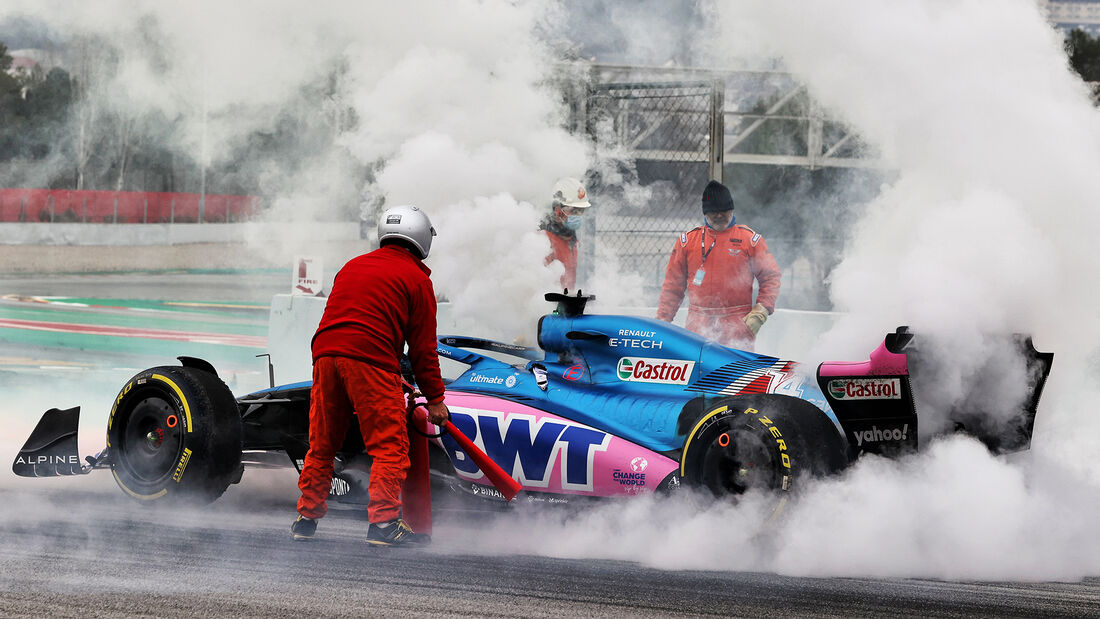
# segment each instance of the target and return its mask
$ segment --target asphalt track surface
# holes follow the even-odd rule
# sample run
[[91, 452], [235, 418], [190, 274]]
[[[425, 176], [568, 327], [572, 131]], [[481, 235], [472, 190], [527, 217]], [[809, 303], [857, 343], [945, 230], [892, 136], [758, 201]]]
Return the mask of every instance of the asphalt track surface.
[[[425, 550], [374, 549], [363, 542], [366, 526], [361, 510], [332, 510], [312, 543], [292, 542], [289, 533], [296, 495], [294, 470], [247, 471], [245, 480], [212, 505], [151, 507], [136, 504], [117, 489], [109, 473], [101, 471], [85, 477], [36, 480], [0, 473], [0, 616], [319, 616], [323, 617], [380, 616], [776, 616], [1100, 616], [1100, 578], [1066, 583], [949, 582], [911, 579], [809, 578], [752, 572], [658, 569], [627, 561], [580, 559], [502, 552], [495, 525], [515, 514], [472, 512], [442, 505], [436, 512], [435, 543]], [[3, 280], [4, 294], [252, 302], [281, 291], [282, 278], [255, 277], [243, 285], [224, 276], [201, 275], [183, 279], [149, 275], [137, 282], [114, 276]], [[101, 378], [106, 399], [130, 370], [103, 364], [95, 350], [28, 349], [9, 342], [9, 355], [62, 357], [80, 367], [65, 380], [79, 382], [75, 375]], [[13, 370], [0, 367], [5, 397], [56, 383], [57, 367], [26, 364]], [[33, 421], [1, 416], [5, 457], [13, 443], [21, 443]], [[101, 421], [90, 415], [81, 433], [99, 441]]]
[[97, 479], [89, 490], [78, 488], [4, 491], [7, 515], [0, 527], [0, 603], [4, 616], [322, 616], [512, 616], [535, 617], [656, 616], [999, 616], [1096, 616], [1100, 611], [1100, 579], [1074, 583], [965, 583], [916, 580], [819, 579], [718, 571], [666, 571], [617, 561], [478, 554], [470, 548], [493, 516], [472, 516], [463, 512], [436, 514], [436, 543], [423, 550], [374, 549], [362, 541], [366, 526], [359, 511], [332, 511], [321, 523], [316, 541], [292, 542], [288, 528], [294, 512], [292, 472], [258, 490], [240, 489], [207, 508], [151, 508], [135, 504]]

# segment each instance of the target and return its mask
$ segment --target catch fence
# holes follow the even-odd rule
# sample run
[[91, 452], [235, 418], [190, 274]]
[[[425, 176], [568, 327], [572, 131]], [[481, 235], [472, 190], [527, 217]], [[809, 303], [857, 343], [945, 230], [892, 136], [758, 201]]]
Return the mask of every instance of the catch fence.
[[589, 177], [590, 192], [601, 201], [586, 223], [588, 236], [596, 241], [582, 246], [584, 253], [581, 263], [587, 280], [592, 274], [597, 261], [617, 260], [617, 271], [641, 275], [643, 283], [642, 298], [655, 302], [672, 247], [679, 234], [700, 224], [699, 196], [710, 178], [721, 179], [722, 85], [712, 80], [666, 82], [632, 82], [593, 84], [589, 88], [584, 127], [596, 148], [596, 157], [604, 169]]

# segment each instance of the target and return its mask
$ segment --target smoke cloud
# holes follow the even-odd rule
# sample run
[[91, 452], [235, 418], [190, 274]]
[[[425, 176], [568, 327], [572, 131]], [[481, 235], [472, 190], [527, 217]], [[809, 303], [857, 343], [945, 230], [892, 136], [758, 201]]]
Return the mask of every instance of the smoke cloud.
[[[776, 54], [808, 85], [814, 97], [880, 149], [886, 162], [897, 170], [897, 180], [886, 186], [851, 232], [845, 259], [831, 276], [834, 302], [850, 316], [821, 343], [819, 354], [847, 358], [900, 320], [929, 335], [959, 363], [986, 358], [983, 333], [1032, 333], [1038, 347], [1058, 355], [1041, 424], [1086, 424], [1091, 442], [1100, 434], [1100, 425], [1063, 399], [1094, 382], [1100, 333], [1100, 293], [1088, 283], [1100, 277], [1100, 262], [1092, 251], [1091, 232], [1100, 221], [1087, 187], [1100, 157], [1098, 116], [1083, 82], [1069, 69], [1059, 37], [1033, 2], [970, 2], [824, 3], [811, 8], [750, 2], [720, 4], [724, 41], [732, 42], [732, 53]], [[997, 28], [978, 28], [984, 16], [997, 13]], [[868, 24], [853, 32], [850, 23]]]
[[492, 554], [527, 553], [566, 558], [595, 558], [633, 561], [664, 569], [748, 570], [817, 577], [915, 577], [996, 580], [1073, 580], [1098, 573], [1100, 565], [1092, 532], [1100, 504], [1100, 491], [1077, 475], [1068, 475], [1060, 463], [1036, 459], [1025, 464], [990, 458], [984, 448], [969, 439], [956, 437], [934, 443], [925, 454], [896, 461], [875, 457], [864, 458], [842, 478], [819, 482], [789, 502], [778, 518], [772, 518], [774, 498], [748, 494], [736, 506], [686, 493], [664, 498], [648, 496], [582, 510], [521, 509], [477, 524], [491, 533], [473, 537], [451, 522], [437, 528], [436, 536], [452, 551]]
[[[0, 18], [27, 15], [67, 38], [74, 76], [92, 89], [91, 102], [139, 119], [157, 115], [173, 120], [175, 131], [164, 139], [205, 163], [224, 162], [243, 151], [256, 153], [255, 134], [275, 136], [275, 150], [264, 150], [236, 174], [262, 179], [272, 219], [283, 221], [346, 221], [364, 211], [370, 229], [380, 206], [413, 203], [427, 209], [441, 237], [429, 264], [440, 270], [441, 293], [466, 305], [457, 308], [462, 315], [474, 315], [490, 306], [481, 296], [461, 293], [470, 287], [485, 290], [484, 282], [512, 279], [511, 285], [497, 291], [492, 307], [514, 307], [516, 319], [498, 327], [514, 332], [544, 311], [530, 312], [543, 292], [557, 287], [554, 269], [541, 264], [550, 249], [547, 239], [534, 234], [556, 177], [582, 176], [588, 164], [584, 143], [564, 131], [560, 95], [548, 82], [556, 58], [538, 34], [557, 6], [499, 1], [429, 2], [301, 5], [292, 2], [262, 3], [155, 5], [122, 1], [82, 8], [54, 2], [14, 2], [0, 10]], [[457, 267], [467, 256], [446, 253], [481, 246], [496, 252], [479, 261], [482, 270]], [[263, 239], [262, 248], [271, 253], [300, 254], [302, 243], [289, 239]], [[308, 124], [294, 141], [284, 136], [287, 122]], [[516, 212], [500, 217], [500, 196], [508, 196]]]
[[899, 1], [838, 1], [813, 3], [732, 1], [710, 7], [725, 54], [713, 57], [719, 67], [734, 58], [780, 58], [832, 117], [843, 119], [880, 154], [892, 172], [876, 198], [855, 212], [844, 255], [831, 277], [833, 303], [848, 315], [816, 345], [814, 359], [860, 359], [898, 324], [911, 324], [926, 351], [954, 369], [942, 374], [938, 392], [920, 404], [922, 428], [943, 430], [945, 409], [963, 400], [981, 366], [992, 364], [996, 380], [984, 399], [998, 414], [1014, 415], [1018, 389], [1026, 380], [1020, 360], [997, 349], [995, 334], [1032, 333], [1038, 348], [1055, 352], [1054, 369], [1045, 389], [1031, 451], [1010, 458], [994, 457], [976, 441], [959, 436], [936, 440], [922, 436], [922, 453], [898, 460], [867, 456], [841, 477], [820, 482], [799, 493], [778, 520], [769, 521], [770, 504], [753, 495], [735, 506], [701, 504], [692, 498], [650, 499], [570, 513], [540, 514], [493, 523], [500, 542], [484, 551], [545, 553], [555, 556], [625, 559], [668, 568], [753, 569], [800, 575], [1015, 580], [1072, 580], [1100, 573], [1095, 525], [1100, 516], [1100, 422], [1094, 407], [1100, 395], [1100, 299], [1092, 282], [1100, 281], [1100, 265], [1090, 241], [1100, 219], [1091, 192], [1100, 159], [1098, 116], [1085, 86], [1068, 68], [1060, 39], [1031, 0]]
[[[956, 382], [945, 384], [945, 401], [957, 401], [967, 387], [967, 360], [987, 359], [985, 334], [1030, 332], [1039, 349], [1057, 353], [1039, 414], [1032, 452], [1013, 461], [994, 457], [965, 437], [922, 442], [922, 454], [894, 461], [866, 457], [843, 477], [819, 483], [797, 496], [780, 521], [765, 524], [770, 500], [752, 495], [736, 505], [712, 505], [687, 497], [618, 503], [572, 514], [520, 513], [479, 526], [476, 546], [464, 547], [457, 532], [451, 547], [464, 552], [529, 552], [556, 556], [625, 559], [670, 568], [771, 570], [791, 574], [1004, 579], [1073, 579], [1100, 573], [1095, 523], [1100, 519], [1100, 417], [1094, 414], [1100, 371], [1100, 267], [1091, 238], [1100, 221], [1092, 196], [1100, 155], [1100, 127], [1086, 87], [1069, 71], [1059, 38], [1032, 0], [838, 0], [814, 3], [735, 1], [707, 4], [714, 66], [745, 58], [780, 58], [832, 117], [846, 120], [896, 174], [850, 228], [845, 256], [831, 276], [833, 303], [849, 315], [818, 343], [815, 358], [860, 359], [901, 321], [935, 342], [940, 357], [961, 364]], [[126, 94], [123, 104], [180, 117], [177, 141], [215, 160], [252, 129], [273, 126], [286, 106], [303, 105], [302, 89], [327, 87], [333, 106], [316, 126], [334, 133], [341, 150], [297, 167], [290, 152], [264, 176], [290, 212], [321, 219], [358, 206], [347, 194], [383, 195], [388, 205], [414, 201], [427, 209], [440, 232], [430, 260], [439, 288], [470, 316], [503, 314], [498, 307], [514, 308], [515, 322], [501, 321], [502, 331], [532, 324], [528, 312], [542, 313], [541, 295], [560, 273], [540, 264], [549, 247], [535, 231], [554, 179], [592, 168], [583, 146], [564, 132], [555, 95], [542, 84], [552, 56], [537, 34], [557, 8], [495, 0], [459, 0], [442, 10], [434, 3], [341, 5], [246, 3], [136, 4], [7, 2], [0, 14], [22, 12], [47, 20], [57, 32], [94, 34], [117, 43], [119, 69], [102, 88]]]

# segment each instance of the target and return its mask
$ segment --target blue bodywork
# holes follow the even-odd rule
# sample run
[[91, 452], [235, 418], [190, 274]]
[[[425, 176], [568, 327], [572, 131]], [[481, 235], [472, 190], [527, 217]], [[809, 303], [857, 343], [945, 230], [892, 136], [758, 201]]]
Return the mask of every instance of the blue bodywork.
[[[615, 315], [565, 315], [559, 312], [542, 317], [538, 327], [540, 350], [457, 336], [440, 336], [438, 354], [470, 367], [447, 386], [449, 390], [483, 393], [517, 401], [603, 430], [655, 451], [666, 452], [680, 449], [685, 439], [679, 417], [691, 400], [749, 393], [774, 392], [795, 396], [813, 403], [836, 423], [835, 417], [813, 379], [795, 373], [794, 364], [774, 357], [724, 347], [685, 329], [656, 319]], [[524, 362], [513, 364], [468, 349], [479, 348], [524, 358]], [[644, 367], [653, 367], [651, 377], [632, 381], [630, 371], [640, 359]], [[545, 390], [540, 387], [536, 373], [545, 369]], [[665, 376], [661, 376], [661, 361], [667, 361]], [[676, 375], [676, 368], [687, 369], [691, 370]]]
[[[794, 362], [722, 346], [684, 328], [656, 319], [622, 315], [590, 315], [566, 312], [559, 310], [540, 319], [538, 327], [538, 349], [464, 336], [439, 336], [437, 351], [443, 357], [470, 366], [446, 386], [448, 390], [486, 394], [522, 403], [601, 430], [657, 452], [679, 451], [686, 438], [680, 416], [691, 402], [749, 393], [776, 393], [800, 398], [819, 408], [840, 428], [837, 418], [814, 379], [796, 370]], [[666, 361], [691, 370], [674, 382], [624, 380], [620, 374], [626, 359]], [[245, 399], [255, 399], [278, 392], [309, 389], [310, 380], [257, 392]], [[545, 390], [540, 384], [537, 373], [545, 373]], [[512, 357], [516, 363], [500, 360], [500, 356]], [[499, 353], [493, 357], [476, 349]]]

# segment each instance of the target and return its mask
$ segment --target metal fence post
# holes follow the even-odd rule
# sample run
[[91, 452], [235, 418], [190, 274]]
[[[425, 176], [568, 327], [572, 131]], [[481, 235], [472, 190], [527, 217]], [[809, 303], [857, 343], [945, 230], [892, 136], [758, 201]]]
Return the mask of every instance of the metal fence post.
[[807, 128], [807, 158], [809, 161], [809, 169], [814, 170], [819, 168], [819, 164], [822, 157], [824, 119], [821, 108], [815, 99], [811, 99], [810, 103], [809, 120]]
[[116, 192], [113, 202], [113, 206], [114, 210], [113, 215], [113, 223], [116, 224], [118, 223], [118, 196]]
[[579, 274], [577, 284], [579, 290], [582, 284], [587, 286], [594, 276], [595, 264], [596, 219], [598, 215], [598, 209], [594, 209], [592, 213], [582, 219], [581, 237], [583, 241], [580, 247], [580, 257]]
[[710, 178], [723, 184], [724, 168], [724, 79], [714, 79], [711, 86], [710, 109]]

